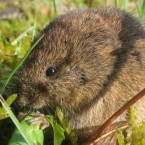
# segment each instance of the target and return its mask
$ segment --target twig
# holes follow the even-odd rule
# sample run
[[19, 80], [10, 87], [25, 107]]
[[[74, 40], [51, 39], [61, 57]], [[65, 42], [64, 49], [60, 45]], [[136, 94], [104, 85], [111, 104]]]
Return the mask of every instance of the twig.
[[93, 0], [87, 0], [87, 7], [90, 8], [91, 8], [91, 3], [92, 5]]
[[[93, 143], [96, 143], [107, 136], [108, 136], [113, 133], [116, 132], [116, 129], [113, 129], [113, 130], [104, 134], [95, 140]], [[124, 126], [123, 126], [118, 129], [121, 129], [122, 130], [127, 128], [131, 125], [129, 124]]]
[[89, 145], [96, 139], [97, 139], [104, 129], [110, 125], [113, 121], [125, 111], [132, 105], [137, 102], [137, 101], [145, 95], [145, 88], [135, 96], [122, 107], [108, 119], [97, 131], [97, 132], [94, 133], [84, 145]]

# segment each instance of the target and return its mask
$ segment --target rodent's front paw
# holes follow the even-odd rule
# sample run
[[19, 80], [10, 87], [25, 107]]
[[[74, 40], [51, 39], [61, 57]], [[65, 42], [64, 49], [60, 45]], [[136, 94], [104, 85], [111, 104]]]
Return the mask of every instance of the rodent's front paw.
[[29, 123], [32, 125], [36, 124], [40, 124], [41, 125], [41, 129], [43, 129], [43, 130], [48, 127], [50, 126], [49, 122], [47, 121], [44, 115], [45, 114], [38, 113], [34, 113], [30, 115], [34, 117], [34, 118], [29, 120]]

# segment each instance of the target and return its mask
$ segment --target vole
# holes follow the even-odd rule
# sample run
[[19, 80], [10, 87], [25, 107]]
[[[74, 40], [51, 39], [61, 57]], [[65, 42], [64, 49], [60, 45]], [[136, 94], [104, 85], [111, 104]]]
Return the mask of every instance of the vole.
[[[32, 51], [17, 74], [19, 79], [17, 92], [18, 96], [17, 103], [21, 106], [27, 106], [31, 108], [40, 109], [48, 106], [54, 108], [57, 106], [61, 108], [68, 122], [70, 128], [78, 132], [80, 138], [89, 137], [92, 133], [91, 128], [95, 128], [95, 130], [101, 125], [114, 113], [128, 101], [145, 87], [145, 28], [138, 20], [126, 12], [115, 8], [99, 8], [95, 10], [76, 10], [56, 18], [39, 33], [45, 36]], [[138, 122], [145, 118], [145, 98], [143, 98], [137, 102], [135, 106]], [[128, 111], [118, 118], [118, 120], [125, 120], [129, 119]]]

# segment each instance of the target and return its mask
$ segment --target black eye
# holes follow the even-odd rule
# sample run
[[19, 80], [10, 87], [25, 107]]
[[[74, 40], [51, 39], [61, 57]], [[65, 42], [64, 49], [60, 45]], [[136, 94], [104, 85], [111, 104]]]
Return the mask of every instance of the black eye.
[[53, 67], [49, 67], [46, 72], [46, 76], [53, 76], [56, 72], [57, 74], [57, 69]]

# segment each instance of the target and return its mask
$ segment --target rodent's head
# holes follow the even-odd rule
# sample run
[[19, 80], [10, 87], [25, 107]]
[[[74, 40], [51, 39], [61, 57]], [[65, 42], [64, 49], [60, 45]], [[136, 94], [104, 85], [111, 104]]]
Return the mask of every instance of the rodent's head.
[[92, 101], [100, 92], [108, 80], [108, 75], [112, 72], [116, 57], [111, 54], [114, 50], [116, 46], [117, 40], [117, 36], [115, 31], [113, 31], [99, 15], [95, 15], [93, 11], [87, 12], [72, 12], [66, 15], [57, 18], [48, 25], [41, 33], [45, 35], [40, 42], [34, 49], [31, 53], [18, 73], [19, 82], [18, 83], [19, 86], [18, 91], [18, 103], [23, 106], [29, 106], [33, 108], [41, 108], [47, 106], [58, 106], [65, 109], [72, 110], [76, 110], [84, 106]]

